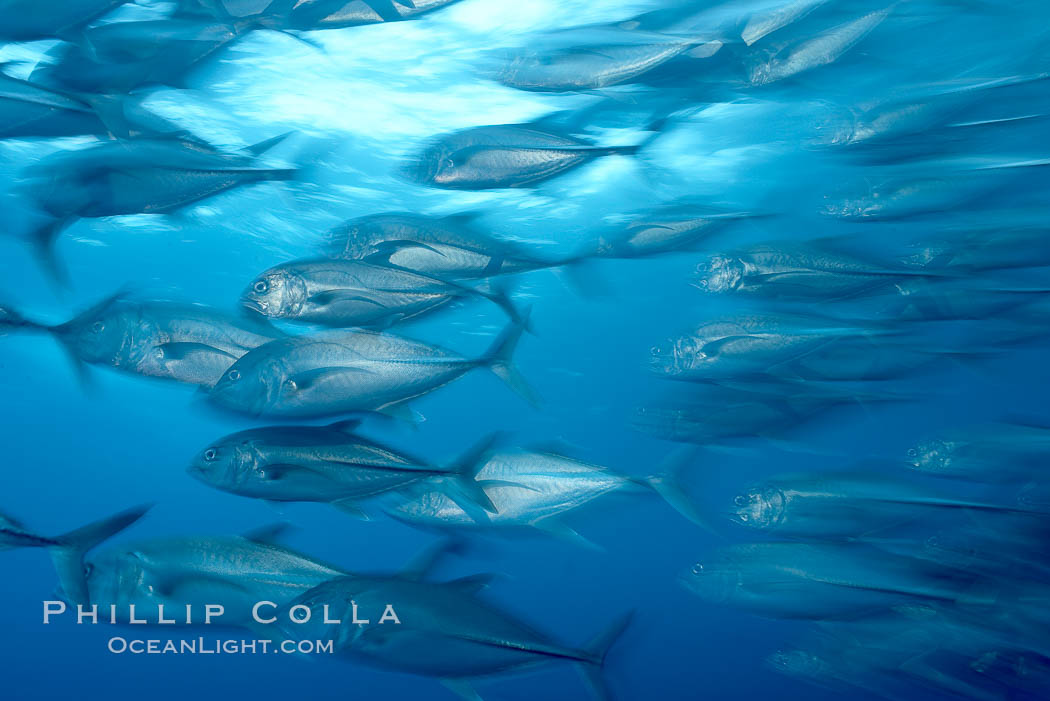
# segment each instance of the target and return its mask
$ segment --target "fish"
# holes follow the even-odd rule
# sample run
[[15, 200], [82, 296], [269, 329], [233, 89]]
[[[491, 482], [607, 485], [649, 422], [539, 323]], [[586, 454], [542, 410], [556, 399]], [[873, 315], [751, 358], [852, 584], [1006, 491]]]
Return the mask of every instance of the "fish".
[[256, 158], [284, 137], [278, 137], [250, 147], [247, 153], [234, 155], [203, 149], [200, 144], [179, 139], [142, 139], [106, 142], [80, 149], [55, 153], [42, 159], [24, 172], [29, 177], [21, 184], [20, 193], [49, 219], [33, 233], [33, 240], [45, 262], [54, 268], [52, 246], [61, 231], [78, 219], [149, 213], [171, 213], [208, 198], [239, 187], [271, 180], [288, 180], [297, 176], [295, 168], [269, 168], [258, 164]]
[[132, 604], [137, 617], [156, 621], [160, 606], [165, 606], [166, 614], [181, 619], [187, 606], [196, 607], [198, 617], [206, 604], [224, 605], [222, 624], [255, 629], [251, 609], [258, 601], [268, 601], [282, 605], [327, 580], [348, 575], [347, 571], [312, 558], [275, 542], [282, 528], [273, 527], [239, 536], [187, 536], [149, 539], [106, 549], [93, 555], [85, 566], [85, 584], [89, 601], [104, 611], [115, 605], [119, 622], [127, 623]]
[[487, 368], [522, 396], [535, 401], [510, 361], [525, 326], [511, 323], [495, 340], [489, 349], [479, 358], [465, 358], [444, 349], [385, 332], [362, 330], [329, 331], [277, 340], [260, 346], [239, 359], [208, 392], [212, 402], [226, 409], [255, 416], [312, 417], [346, 413], [390, 410], [397, 405], [437, 389], [475, 368]]
[[770, 34], [803, 19], [812, 12], [828, 2], [828, 0], [790, 0], [786, 2], [776, 3], [769, 7], [756, 11], [750, 16], [741, 32], [740, 37], [747, 46], [751, 46]]
[[948, 430], [922, 440], [907, 450], [907, 464], [917, 471], [935, 476], [952, 478], [982, 483], [1023, 482], [1039, 477], [1046, 470], [1047, 458], [1050, 454], [1050, 427], [1012, 423], [991, 423]]
[[382, 23], [412, 20], [454, 4], [457, 0], [298, 0], [284, 17], [280, 25], [285, 28], [306, 31], [345, 28]]
[[847, 540], [861, 539], [900, 522], [953, 511], [982, 512], [986, 514], [1009, 514], [1028, 513], [1036, 517], [1037, 512], [1024, 510], [1014, 506], [957, 497], [918, 486], [905, 479], [873, 474], [840, 474], [828, 473], [791, 476], [771, 479], [750, 488], [736, 497], [728, 515], [734, 523], [755, 530], [796, 538], [840, 539]]
[[436, 310], [458, 300], [484, 299], [498, 306], [512, 321], [521, 322], [521, 317], [504, 290], [488, 292], [406, 269], [358, 260], [320, 258], [299, 260], [272, 267], [255, 279], [241, 295], [241, 305], [249, 311], [267, 318], [313, 323], [331, 327], [387, 327]]
[[710, 561], [697, 564], [680, 579], [686, 588], [706, 601], [740, 608], [762, 617], [796, 619], [848, 619], [890, 610], [894, 607], [912, 603], [953, 603], [961, 600], [977, 605], [992, 603], [976, 594], [967, 594], [965, 590], [970, 581], [961, 573], [927, 564], [902, 555], [893, 554], [865, 544], [846, 544], [787, 542], [737, 544], [724, 548]]
[[511, 274], [558, 266], [572, 261], [549, 261], [536, 257], [519, 245], [476, 230], [474, 214], [434, 217], [402, 212], [389, 212], [352, 219], [327, 233], [324, 250], [328, 257], [361, 260], [390, 265], [446, 279], [477, 279], [503, 274]]
[[0, 42], [24, 42], [56, 38], [68, 39], [76, 37], [83, 27], [123, 4], [127, 0], [62, 0], [62, 2], [40, 2], [40, 0], [6, 0], [0, 8]]
[[595, 90], [628, 83], [684, 55], [706, 58], [718, 52], [723, 44], [716, 39], [696, 39], [633, 31], [620, 30], [607, 37], [602, 37], [605, 41], [574, 46], [545, 49], [532, 46], [511, 52], [502, 59], [503, 66], [495, 72], [496, 80], [511, 87], [524, 90], [543, 92], [563, 92]]
[[86, 30], [82, 40], [75, 44], [61, 44], [52, 51], [52, 62], [37, 67], [30, 76], [32, 81], [64, 90], [92, 94], [129, 93], [138, 89], [154, 86], [187, 87], [187, 78], [194, 69], [255, 29], [265, 27], [265, 22], [256, 18], [211, 22], [173, 18], [107, 23]]
[[0, 327], [46, 332], [58, 341], [79, 370], [83, 364], [115, 368], [124, 372], [209, 387], [219, 380], [232, 364], [251, 349], [284, 336], [278, 330], [254, 320], [228, 315], [205, 306], [162, 301], [136, 301], [118, 293], [96, 304], [64, 323], [51, 325], [26, 320], [19, 315], [7, 320], [0, 318]]
[[445, 530], [459, 529], [512, 532], [534, 530], [576, 543], [587, 544], [586, 540], [565, 523], [565, 517], [610, 494], [656, 494], [689, 520], [706, 525], [677, 483], [684, 456], [677, 456], [675, 468], [665, 468], [665, 473], [646, 477], [636, 477], [619, 473], [609, 468], [584, 462], [561, 454], [556, 447], [498, 452], [487, 457], [474, 477], [495, 508], [486, 521], [478, 521], [452, 497], [430, 483], [422, 482], [412, 485], [402, 498], [384, 507], [387, 515], [415, 526]]
[[88, 134], [104, 134], [108, 132], [108, 128], [89, 102], [72, 95], [68, 95], [0, 72], [0, 139], [34, 137], [52, 137]]
[[776, 243], [759, 245], [732, 253], [713, 254], [697, 266], [696, 287], [706, 292], [746, 294], [778, 299], [803, 300], [822, 300], [845, 299], [862, 295], [912, 279], [947, 277], [951, 272], [939, 269], [936, 261], [926, 265], [882, 264], [836, 250], [831, 242], [821, 241], [805, 244]]
[[416, 160], [405, 168], [406, 177], [420, 184], [447, 189], [472, 190], [531, 187], [603, 156], [633, 155], [645, 147], [651, 139], [637, 145], [603, 147], [538, 124], [509, 124], [474, 127], [436, 138], [423, 151]]
[[749, 78], [751, 86], [760, 86], [786, 79], [807, 71], [834, 63], [881, 24], [890, 13], [891, 7], [867, 14], [829, 29], [822, 34], [787, 46], [772, 54], [755, 60], [750, 68]]
[[[479, 698], [470, 685], [472, 679], [511, 672], [546, 662], [567, 662], [578, 666], [597, 698], [609, 698], [601, 672], [610, 651], [630, 624], [630, 615], [617, 620], [606, 630], [580, 649], [563, 646], [506, 612], [477, 598], [478, 577], [439, 583], [407, 579], [345, 577], [326, 582], [297, 598], [294, 603], [318, 611], [325, 605], [342, 623], [338, 626], [320, 624], [314, 616], [309, 623], [294, 626], [278, 623], [290, 638], [333, 640], [336, 655], [397, 671], [439, 679], [465, 698]], [[393, 602], [400, 622], [362, 626], [352, 624], [351, 601], [362, 611], [380, 611]]]
[[485, 465], [484, 457], [496, 438], [488, 435], [457, 460], [445, 466], [436, 465], [359, 436], [354, 431], [361, 421], [349, 420], [325, 426], [274, 426], [243, 431], [219, 439], [197, 454], [188, 469], [190, 475], [213, 487], [235, 494], [275, 502], [313, 502], [328, 503], [355, 516], [362, 516], [361, 502], [392, 492], [406, 493], [423, 483], [446, 496], [473, 519], [489, 521], [485, 511], [495, 514], [498, 510], [483, 489], [477, 472]]
[[709, 238], [734, 222], [757, 216], [749, 212], [721, 212], [695, 206], [678, 204], [668, 206], [634, 219], [621, 231], [601, 237], [596, 256], [604, 258], [638, 258], [695, 249]]
[[86, 554], [106, 540], [121, 532], [140, 519], [149, 510], [150, 504], [126, 510], [61, 535], [50, 537], [40, 535], [27, 530], [18, 520], [0, 513], [0, 550], [28, 547], [41, 547], [49, 551], [63, 590], [72, 603], [87, 603], [89, 598], [85, 584], [84, 558]]

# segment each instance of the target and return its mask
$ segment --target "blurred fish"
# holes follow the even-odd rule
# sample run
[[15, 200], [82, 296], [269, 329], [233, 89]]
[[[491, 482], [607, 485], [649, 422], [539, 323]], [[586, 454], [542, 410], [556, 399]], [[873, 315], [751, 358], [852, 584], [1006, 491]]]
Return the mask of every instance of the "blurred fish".
[[824, 301], [854, 297], [913, 278], [946, 276], [945, 272], [930, 264], [925, 267], [876, 263], [837, 250], [831, 242], [822, 241], [804, 244], [787, 243], [763, 244], [734, 253], [713, 255], [697, 267], [698, 276], [697, 287], [707, 292], [748, 294], [774, 298]]
[[125, 2], [125, 0], [63, 0], [59, 2], [49, 2], [38, 0], [5, 0], [0, 6], [0, 41], [23, 42], [55, 38], [72, 38], [86, 25], [108, 13]]
[[235, 155], [204, 149], [200, 144], [177, 139], [147, 139], [105, 142], [83, 149], [54, 153], [25, 170], [28, 179], [20, 185], [22, 194], [52, 220], [35, 232], [35, 242], [50, 262], [53, 242], [63, 229], [77, 219], [144, 213], [169, 213], [235, 188], [268, 180], [287, 180], [296, 176], [296, 170], [291, 168], [267, 168], [258, 164], [256, 156], [278, 143], [282, 136], [249, 148], [248, 153]]
[[660, 134], [655, 126], [651, 128], [658, 133], [638, 145], [602, 147], [540, 124], [518, 124], [475, 127], [436, 138], [404, 172], [408, 177], [418, 183], [446, 189], [480, 190], [498, 188], [528, 187], [554, 177], [603, 156], [634, 155]]
[[87, 30], [82, 40], [75, 44], [60, 44], [51, 53], [52, 62], [39, 65], [30, 76], [34, 82], [76, 92], [109, 94], [130, 92], [137, 89], [152, 86], [186, 87], [186, 80], [192, 70], [224, 48], [261, 26], [258, 20], [250, 19], [225, 22], [204, 22], [174, 18], [165, 19], [106, 23]]
[[389, 22], [411, 20], [453, 4], [459, 0], [298, 0], [284, 16], [282, 23], [283, 28], [308, 31], [313, 30], [335, 29]]
[[816, 9], [827, 3], [829, 0], [789, 0], [785, 2], [774, 3], [770, 6], [759, 9], [750, 16], [740, 35], [745, 44], [750, 46], [772, 33], [804, 18]]
[[[496, 81], [519, 89], [546, 92], [561, 92], [595, 90], [631, 82], [637, 78], [686, 54], [694, 58], [706, 58], [718, 52], [722, 45], [717, 39], [691, 38], [619, 29], [602, 32], [589, 43], [543, 48], [530, 43], [529, 48], [510, 52], [501, 59], [502, 67], [495, 72]], [[562, 42], [582, 39], [579, 32], [552, 36]]]
[[224, 607], [222, 624], [253, 628], [252, 607], [260, 600], [283, 604], [324, 581], [349, 573], [274, 543], [280, 529], [271, 528], [239, 536], [193, 536], [152, 539], [106, 549], [91, 558], [84, 568], [88, 595], [81, 602], [96, 604], [104, 611], [116, 605], [119, 621], [125, 623], [131, 604], [139, 618], [158, 621], [159, 606], [164, 606], [168, 615], [181, 619], [187, 606], [194, 606], [199, 617], [205, 604], [218, 604]]
[[[292, 639], [334, 640], [337, 654], [385, 668], [440, 679], [463, 698], [479, 698], [470, 683], [471, 679], [520, 670], [540, 663], [562, 661], [577, 665], [598, 698], [609, 698], [601, 672], [609, 652], [627, 627], [630, 617], [617, 621], [582, 648], [566, 648], [507, 613], [481, 601], [476, 595], [478, 578], [441, 583], [415, 581], [407, 578], [383, 579], [352, 577], [328, 581], [296, 599], [294, 603], [319, 611], [325, 604], [342, 623], [337, 627], [320, 623], [315, 615], [310, 623], [292, 627], [280, 624]], [[362, 626], [352, 624], [351, 604], [363, 611], [382, 611], [394, 601], [400, 623]]]
[[417, 526], [440, 529], [471, 529], [491, 532], [495, 529], [513, 531], [534, 529], [568, 541], [589, 545], [585, 539], [564, 522], [565, 517], [610, 493], [637, 494], [656, 493], [689, 520], [701, 522], [696, 509], [677, 485], [675, 475], [679, 467], [667, 468], [663, 474], [640, 478], [618, 473], [608, 468], [583, 462], [566, 456], [553, 449], [502, 451], [488, 457], [476, 474], [476, 479], [495, 508], [488, 520], [480, 522], [444, 491], [424, 482], [412, 487], [404, 498], [386, 508], [387, 513], [395, 518]]
[[621, 231], [601, 238], [596, 255], [607, 258], [634, 258], [694, 249], [708, 238], [734, 222], [758, 215], [747, 212], [721, 212], [688, 204], [674, 204], [656, 210], [633, 220]]
[[945, 431], [938, 435], [921, 441], [907, 452], [909, 466], [921, 471], [933, 475], [987, 483], [1023, 481], [1033, 478], [1043, 479], [1048, 470], [1050, 455], [1050, 427], [1000, 423], [974, 426]]
[[734, 522], [749, 528], [797, 538], [861, 539], [904, 521], [917, 520], [934, 512], [959, 511], [977, 511], [1002, 514], [1023, 513], [1018, 507], [962, 498], [920, 487], [905, 479], [872, 474], [813, 474], [776, 478], [751, 488], [735, 498], [730, 517]]
[[832, 64], [875, 29], [891, 13], [889, 8], [864, 15], [856, 19], [828, 29], [825, 33], [784, 47], [774, 53], [761, 56], [750, 67], [750, 83], [755, 86], [761, 86], [788, 78], [812, 69]]
[[359, 330], [327, 332], [278, 340], [260, 347], [237, 361], [210, 391], [210, 399], [225, 408], [253, 415], [286, 416], [319, 416], [359, 411], [391, 410], [396, 405], [435, 390], [475, 368], [487, 368], [525, 397], [532, 398], [511, 362], [511, 356], [524, 329], [519, 323], [506, 328], [480, 358], [468, 359], [441, 348], [387, 333]]
[[127, 510], [61, 535], [53, 537], [44, 537], [26, 530], [23, 525], [11, 517], [0, 514], [0, 550], [24, 547], [43, 547], [49, 550], [63, 590], [73, 603], [89, 603], [84, 581], [85, 575], [83, 560], [86, 553], [131, 525], [144, 515], [150, 507], [144, 506]]
[[102, 134], [109, 130], [89, 103], [74, 96], [64, 94], [0, 72], [0, 139], [11, 138], [64, 136], [84, 134]]
[[816, 317], [766, 314], [730, 317], [702, 324], [690, 333], [651, 350], [650, 367], [657, 374], [674, 379], [712, 381], [762, 376], [786, 379], [852, 380], [888, 379], [909, 371], [935, 358], [937, 353], [912, 346], [902, 330], [878, 324], [852, 324], [847, 321]]
[[58, 341], [78, 366], [83, 363], [113, 367], [128, 372], [209, 387], [219, 380], [230, 366], [249, 350], [282, 336], [276, 329], [250, 319], [230, 316], [204, 306], [154, 301], [132, 301], [118, 293], [87, 309], [67, 322], [53, 326], [17, 318], [5, 320], [0, 317], [0, 326], [47, 331]]
[[489, 520], [482, 510], [496, 513], [497, 509], [478, 481], [478, 472], [485, 464], [484, 456], [493, 444], [494, 436], [488, 436], [458, 459], [446, 466], [439, 466], [404, 454], [354, 434], [360, 421], [352, 420], [325, 426], [277, 426], [242, 431], [220, 439], [196, 455], [188, 470], [191, 475], [211, 486], [234, 494], [276, 502], [301, 501], [328, 503], [355, 516], [362, 516], [361, 502], [391, 492], [407, 492], [418, 485], [425, 484], [445, 496], [472, 519]]
[[330, 231], [326, 236], [325, 252], [329, 257], [367, 260], [449, 279], [470, 279], [529, 271], [563, 264], [558, 261], [545, 261], [534, 256], [520, 245], [477, 231], [474, 224], [475, 214], [455, 215], [441, 218], [394, 212], [367, 216], [352, 220]]
[[851, 618], [882, 611], [911, 602], [948, 603], [965, 600], [977, 605], [990, 602], [964, 593], [969, 580], [959, 573], [859, 544], [821, 544], [784, 542], [734, 545], [724, 548], [710, 562], [698, 564], [681, 579], [685, 587], [707, 601], [734, 606], [765, 617], [813, 619]]
[[247, 309], [264, 317], [314, 323], [332, 327], [386, 327], [422, 315], [459, 300], [484, 299], [500, 307], [513, 322], [523, 322], [505, 290], [486, 292], [406, 269], [357, 260], [337, 259], [296, 260], [273, 267], [263, 273], [241, 294], [241, 305]]

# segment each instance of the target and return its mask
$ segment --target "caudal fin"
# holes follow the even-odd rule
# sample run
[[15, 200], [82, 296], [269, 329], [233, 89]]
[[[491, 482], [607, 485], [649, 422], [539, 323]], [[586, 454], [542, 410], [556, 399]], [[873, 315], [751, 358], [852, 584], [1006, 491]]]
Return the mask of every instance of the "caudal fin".
[[[485, 491], [482, 484], [477, 481], [477, 475], [486, 463], [486, 457], [500, 438], [501, 433], [495, 432], [484, 437], [464, 453], [458, 460], [448, 467], [448, 472], [454, 474], [454, 481], [449, 496], [469, 514], [476, 511], [478, 507], [489, 513], [496, 514], [498, 510]], [[469, 503], [464, 503], [460, 497], [467, 499]], [[483, 514], [482, 520], [488, 521]]]
[[526, 329], [531, 309], [526, 309], [522, 316], [523, 321], [511, 324], [503, 330], [478, 363], [488, 368], [518, 394], [533, 406], [538, 406], [539, 402], [538, 396], [534, 392], [520, 375], [512, 360], [513, 355], [522, 334]]
[[609, 690], [602, 673], [609, 652], [629, 626], [633, 616], [633, 611], [617, 620], [610, 626], [587, 644], [584, 649], [591, 661], [578, 666], [580, 671], [596, 699], [600, 701], [610, 701], [613, 697]]
[[528, 333], [536, 335], [529, 321], [527, 310], [524, 314], [514, 304], [510, 296], [510, 286], [504, 278], [501, 278], [491, 284], [488, 289], [481, 287], [475, 288], [475, 292], [499, 307], [507, 315], [511, 322], [521, 325]]
[[74, 604], [90, 604], [83, 560], [86, 553], [101, 543], [134, 523], [146, 513], [152, 505], [142, 505], [122, 512], [67, 533], [56, 538], [58, 544], [51, 548], [52, 559], [63, 591], [70, 602]]
[[708, 531], [716, 534], [718, 532], [685, 491], [682, 477], [698, 455], [700, 449], [693, 447], [688, 447], [673, 453], [665, 461], [660, 473], [645, 480], [648, 486], [684, 517]]
[[63, 264], [59, 261], [55, 249], [55, 245], [58, 237], [68, 224], [66, 220], [52, 220], [33, 231], [30, 240], [33, 252], [41, 267], [55, 283], [64, 288], [68, 288], [70, 282], [68, 272]]

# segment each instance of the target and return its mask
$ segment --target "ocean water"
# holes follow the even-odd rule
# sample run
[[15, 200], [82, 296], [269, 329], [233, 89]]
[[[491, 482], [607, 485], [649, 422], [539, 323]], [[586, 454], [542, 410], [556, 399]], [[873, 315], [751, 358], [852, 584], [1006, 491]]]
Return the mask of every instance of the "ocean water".
[[[513, 360], [542, 401], [532, 408], [489, 372], [472, 372], [411, 404], [415, 422], [367, 417], [360, 433], [444, 464], [491, 431], [502, 431], [505, 446], [542, 446], [640, 478], [666, 471], [684, 449], [693, 449], [680, 478], [690, 501], [715, 527], [697, 526], [651, 491], [607, 495], [563, 518], [588, 544], [538, 531], [528, 535], [478, 534], [456, 555], [441, 561], [436, 580], [493, 572], [498, 576], [482, 596], [568, 646], [580, 646], [612, 621], [633, 610], [630, 627], [612, 649], [603, 670], [615, 698], [1038, 698], [1048, 658], [1038, 655], [1040, 635], [999, 643], [1001, 649], [1027, 651], [1043, 676], [958, 686], [898, 667], [858, 673], [855, 667], [815, 685], [780, 673], [766, 660], [778, 650], [790, 649], [824, 623], [789, 617], [761, 617], [730, 603], [705, 600], [681, 585], [696, 562], [711, 562], [727, 546], [777, 539], [733, 524], [724, 515], [743, 488], [777, 475], [864, 468], [902, 483], [1016, 507], [1016, 493], [988, 493], [968, 482], [928, 480], [905, 465], [906, 452], [920, 440], [944, 430], [999, 420], [1046, 424], [1047, 133], [1045, 4], [912, 0], [893, 3], [463, 0], [415, 20], [293, 34], [256, 30], [192, 68], [182, 86], [150, 86], [137, 92], [147, 108], [227, 153], [290, 131], [293, 135], [263, 157], [271, 165], [301, 167], [294, 181], [256, 183], [165, 213], [76, 219], [56, 238], [55, 255], [68, 272], [67, 284], [56, 284], [27, 243], [37, 215], [22, 187], [26, 168], [55, 151], [90, 147], [94, 135], [1, 140], [0, 307], [58, 324], [120, 289], [141, 298], [198, 302], [237, 313], [243, 289], [265, 268], [318, 253], [326, 231], [351, 218], [385, 212], [472, 214], [478, 228], [551, 258], [592, 252], [599, 241], [663, 206], [684, 203], [700, 212], [747, 213], [683, 249], [506, 275], [514, 305], [530, 309], [534, 333], [525, 335]], [[195, 454], [219, 436], [280, 420], [227, 413], [209, 405], [205, 391], [91, 366], [87, 384], [50, 334], [15, 329], [0, 335], [0, 512], [16, 516], [35, 533], [55, 535], [136, 504], [155, 503], [147, 516], [101, 548], [160, 537], [243, 533], [279, 521], [292, 526], [283, 544], [352, 571], [396, 572], [440, 536], [377, 513], [368, 522], [323, 504], [285, 503], [278, 506], [212, 489], [185, 470]], [[42, 625], [42, 601], [56, 598], [56, 575], [48, 555], [39, 547], [2, 552], [3, 605], [0, 605], [0, 698], [448, 699], [455, 697], [435, 680], [324, 656], [110, 654], [106, 642], [113, 637], [251, 637], [242, 631], [75, 625], [70, 616]], [[660, 378], [649, 366], [653, 348], [714, 318], [785, 311], [808, 318], [862, 319], [880, 330], [922, 327], [913, 346], [932, 358], [916, 370], [869, 382], [833, 383], [847, 397], [799, 425], [741, 428], [741, 435], [672, 442], [638, 428], [639, 407], [683, 405], [711, 386]], [[715, 294], [697, 287], [697, 266], [717, 254], [773, 241], [777, 246], [833, 239], [884, 267], [946, 245], [948, 258], [1005, 255], [1012, 264], [983, 272], [978, 264], [948, 269], [965, 311], [958, 325], [909, 315], [867, 293], [788, 303], [758, 295]], [[530, 187], [454, 190], [431, 187], [405, 178], [403, 166], [438, 135], [483, 125], [525, 124], [557, 114], [565, 130], [606, 147], [647, 144], [637, 154], [602, 157]], [[656, 10], [670, 10], [677, 23], [665, 36], [725, 42], [713, 57], [682, 57], [622, 84], [575, 91], [523, 91], [492, 79], [502, 52], [520, 47], [593, 47], [594, 26], [642, 32], [622, 23]], [[504, 313], [487, 302], [462, 302], [391, 330], [475, 357], [507, 324]], [[572, 665], [554, 663], [477, 682], [483, 699], [589, 698]], [[779, 5], [812, 9], [748, 47], [739, 36], [746, 19]], [[0, 57], [13, 77], [27, 78], [58, 40], [4, 44]], [[809, 378], [784, 375], [768, 390], [776, 407], [817, 391]], [[135, 22], [163, 16], [173, 8], [161, 3], [124, 6], [99, 22]], [[835, 48], [827, 33], [873, 13], [879, 16], [847, 47]], [[765, 85], [749, 69], [772, 57], [789, 74]], [[718, 400], [701, 405], [701, 422], [722, 426], [729, 414]], [[1018, 251], [1002, 244], [1003, 231], [1039, 232]], [[978, 304], [994, 293], [1025, 296], [1022, 305]], [[917, 544], [946, 526], [905, 532]], [[884, 358], [900, 352], [899, 344], [875, 339]], [[984, 526], [970, 509], [952, 523]], [[1046, 551], [1022, 551], [1017, 556], [1038, 561]], [[1046, 580], [1033, 580], [1032, 592], [1045, 592]]]

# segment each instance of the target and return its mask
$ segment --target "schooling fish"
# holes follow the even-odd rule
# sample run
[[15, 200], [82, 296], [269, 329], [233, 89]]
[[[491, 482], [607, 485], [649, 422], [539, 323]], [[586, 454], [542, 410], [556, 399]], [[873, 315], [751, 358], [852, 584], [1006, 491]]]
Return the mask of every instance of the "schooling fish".
[[686, 54], [695, 57], [707, 57], [715, 54], [723, 45], [717, 40], [692, 39], [644, 32], [620, 30], [603, 37], [604, 41], [565, 48], [543, 49], [531, 48], [512, 52], [503, 59], [504, 64], [496, 73], [495, 77], [499, 82], [518, 89], [546, 92], [560, 92], [594, 90], [631, 82], [645, 74]]
[[142, 517], [149, 510], [148, 505], [127, 510], [59, 536], [45, 537], [28, 531], [13, 518], [0, 514], [0, 550], [24, 547], [42, 547], [49, 550], [63, 590], [72, 603], [89, 603], [84, 581], [85, 573], [83, 559], [86, 553], [107, 539], [122, 531]]
[[907, 451], [907, 459], [910, 466], [919, 471], [934, 475], [984, 483], [1013, 482], [1040, 478], [1050, 467], [1050, 427], [997, 423], [953, 429], [923, 440]]
[[249, 350], [283, 336], [277, 330], [253, 320], [230, 316], [204, 306], [166, 302], [132, 301], [118, 295], [106, 299], [63, 324], [51, 325], [23, 320], [20, 316], [6, 320], [0, 317], [0, 327], [42, 330], [51, 334], [76, 362], [113, 367], [130, 373], [179, 381], [209, 387], [219, 380], [230, 366]]
[[435, 310], [457, 300], [485, 299], [500, 307], [512, 320], [520, 322], [520, 316], [505, 291], [486, 292], [406, 269], [357, 260], [337, 259], [297, 260], [270, 268], [251, 283], [241, 296], [241, 306], [264, 317], [314, 323], [334, 327], [386, 327]]
[[749, 528], [800, 538], [862, 539], [865, 535], [907, 520], [949, 510], [1007, 514], [1024, 513], [1021, 509], [1007, 505], [956, 498], [919, 487], [905, 480], [870, 474], [826, 474], [777, 478], [751, 488], [735, 498], [730, 517], [734, 522]]
[[524, 397], [532, 397], [510, 360], [524, 327], [513, 323], [502, 332], [485, 354], [471, 360], [441, 348], [387, 333], [362, 330], [332, 331], [278, 340], [257, 348], [236, 362], [210, 391], [210, 400], [228, 409], [252, 415], [285, 416], [319, 416], [359, 411], [380, 411], [432, 391], [476, 368], [488, 368]]
[[657, 493], [688, 519], [699, 522], [696, 510], [677, 486], [674, 475], [670, 474], [641, 478], [618, 473], [608, 468], [583, 462], [549, 450], [539, 451], [519, 450], [493, 454], [484, 461], [475, 477], [495, 509], [487, 521], [478, 521], [453, 498], [439, 488], [426, 482], [417, 483], [399, 500], [386, 508], [387, 513], [395, 518], [417, 526], [441, 529], [483, 529], [487, 534], [495, 529], [513, 531], [534, 529], [574, 542], [587, 542], [564, 522], [563, 518], [610, 493]]
[[[681, 579], [685, 587], [707, 601], [735, 606], [764, 617], [812, 619], [851, 618], [890, 610], [894, 607], [910, 603], [951, 603], [970, 598], [964, 593], [969, 580], [950, 570], [931, 566], [909, 557], [893, 554], [862, 544], [822, 544], [783, 542], [735, 545], [724, 548], [710, 562], [697, 564]], [[974, 603], [988, 603], [974, 598]]]
[[63, 229], [79, 218], [91, 218], [144, 213], [168, 213], [241, 186], [271, 180], [288, 180], [295, 176], [296, 170], [287, 168], [270, 168], [259, 166], [255, 157], [279, 141], [280, 137], [249, 148], [249, 153], [234, 155], [203, 149], [199, 143], [175, 139], [145, 139], [105, 142], [83, 149], [61, 152], [48, 156], [26, 170], [29, 179], [22, 185], [22, 194], [51, 220], [35, 233], [36, 242], [50, 259], [52, 243]]
[[747, 46], [751, 46], [768, 35], [787, 26], [803, 19], [815, 10], [828, 2], [828, 0], [789, 0], [788, 2], [776, 3], [769, 7], [757, 10], [750, 16], [741, 33], [741, 38]]
[[[296, 599], [294, 603], [319, 611], [326, 605], [333, 616], [343, 621], [339, 626], [322, 624], [315, 615], [307, 624], [293, 626], [278, 622], [286, 634], [295, 639], [333, 640], [337, 655], [401, 672], [437, 678], [465, 698], [479, 699], [469, 682], [476, 678], [517, 671], [540, 663], [561, 661], [577, 665], [599, 699], [608, 697], [601, 674], [608, 653], [629, 624], [629, 617], [614, 622], [609, 629], [581, 648], [564, 647], [509, 614], [480, 600], [476, 595], [478, 577], [441, 583], [419, 581], [403, 577], [397, 579], [349, 577], [326, 582]], [[400, 622], [362, 626], [353, 624], [351, 604], [363, 611], [382, 611], [392, 602]]]
[[252, 607], [262, 600], [281, 605], [327, 580], [347, 575], [345, 571], [274, 543], [278, 529], [265, 529], [245, 536], [195, 536], [153, 539], [106, 549], [93, 557], [85, 564], [86, 594], [83, 603], [97, 604], [102, 612], [116, 606], [119, 622], [127, 623], [130, 607], [134, 604], [136, 617], [157, 622], [160, 606], [164, 606], [166, 616], [184, 620], [185, 607], [190, 606], [201, 617], [205, 604], [219, 604], [225, 608], [221, 621], [225, 625], [253, 628]]
[[456, 461], [446, 466], [437, 466], [361, 437], [352, 432], [360, 422], [348, 421], [325, 426], [279, 426], [247, 430], [221, 438], [197, 455], [188, 470], [191, 475], [216, 488], [239, 495], [277, 502], [296, 501], [327, 503], [355, 515], [362, 515], [360, 503], [390, 492], [407, 493], [417, 485], [425, 485], [446, 496], [473, 519], [489, 520], [482, 510], [495, 513], [497, 509], [478, 481], [478, 472], [484, 465], [484, 456], [492, 445], [493, 436], [487, 437]]
[[831, 28], [822, 34], [786, 47], [768, 57], [753, 64], [750, 70], [750, 83], [755, 86], [761, 86], [791, 77], [808, 70], [828, 65], [836, 61], [883, 22], [890, 13], [890, 8], [867, 14], [849, 22]]
[[475, 127], [439, 137], [431, 143], [405, 172], [413, 180], [421, 184], [448, 189], [478, 190], [532, 186], [583, 165], [599, 157], [615, 155], [633, 155], [646, 146], [655, 136], [638, 145], [605, 147], [534, 124], [518, 124]]
[[695, 286], [707, 292], [749, 294], [774, 298], [808, 300], [827, 300], [849, 298], [914, 278], [942, 277], [946, 272], [914, 266], [879, 264], [837, 251], [826, 242], [796, 244], [784, 243], [760, 245], [734, 253], [715, 255], [697, 266], [698, 278]]
[[471, 279], [530, 271], [560, 265], [561, 261], [548, 261], [535, 257], [521, 246], [475, 230], [474, 214], [433, 217], [409, 213], [393, 212], [366, 216], [349, 221], [327, 233], [325, 251], [328, 257], [365, 260], [450, 279]]
[[0, 138], [49, 137], [107, 133], [108, 129], [89, 102], [0, 72]]
[[605, 258], [635, 258], [693, 249], [708, 238], [734, 222], [757, 215], [746, 212], [720, 212], [692, 205], [676, 204], [659, 209], [631, 221], [623, 230], [601, 238], [596, 255]]
[[123, 4], [127, 0], [63, 0], [56, 2], [50, 2], [46, 0], [6, 0], [0, 6], [0, 41], [11, 42], [24, 42], [55, 38], [71, 38], [77, 35], [83, 27]]

